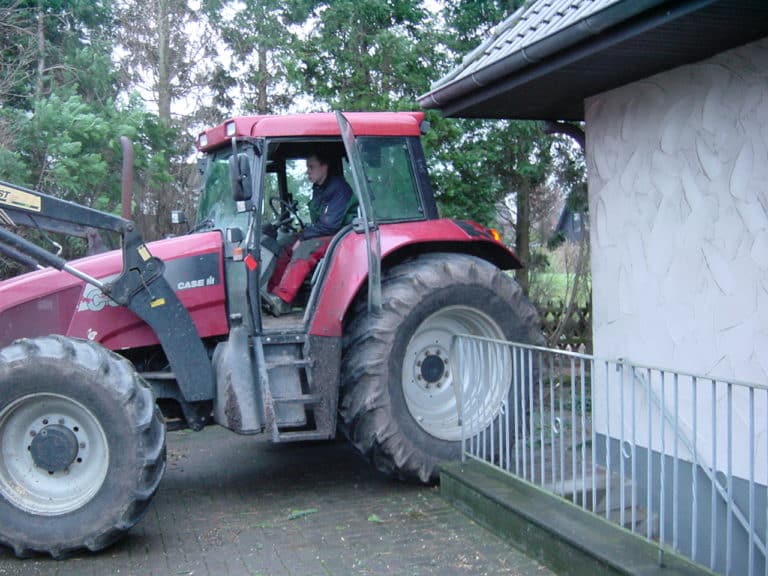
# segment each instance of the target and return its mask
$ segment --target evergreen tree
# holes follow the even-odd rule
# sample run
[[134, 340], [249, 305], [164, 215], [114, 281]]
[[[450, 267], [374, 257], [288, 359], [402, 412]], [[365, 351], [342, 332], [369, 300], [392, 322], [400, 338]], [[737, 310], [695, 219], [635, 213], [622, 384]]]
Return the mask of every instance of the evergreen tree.
[[286, 3], [280, 0], [209, 0], [206, 4], [206, 11], [213, 27], [217, 30], [230, 61], [229, 67], [218, 65], [212, 77], [211, 87], [215, 94], [214, 103], [223, 109], [243, 113], [268, 114], [287, 110], [300, 90], [296, 80], [296, 61], [297, 37], [291, 29], [293, 16]]
[[[543, 187], [552, 169], [552, 138], [543, 131], [538, 123], [527, 121], [469, 120], [439, 120], [434, 134], [427, 139], [430, 149], [438, 200], [445, 215], [463, 215], [490, 226], [499, 224], [500, 205], [509, 197], [514, 197], [514, 249], [527, 268], [517, 272], [517, 279], [524, 291], [528, 291], [530, 266], [534, 260], [531, 253], [531, 195]], [[468, 53], [489, 36], [493, 28], [523, 4], [522, 0], [447, 0], [442, 12], [446, 28], [443, 40], [449, 54], [453, 55], [454, 65], [458, 65], [462, 56]]]
[[194, 199], [189, 182], [193, 173], [185, 161], [193, 149], [193, 138], [189, 130], [199, 124], [209, 75], [214, 68], [210, 63], [216, 53], [203, 9], [191, 7], [187, 0], [123, 0], [117, 6], [120, 27], [117, 36], [120, 46], [119, 68], [126, 91], [141, 95], [157, 110], [156, 121], [147, 123], [146, 144], [151, 153], [137, 174], [138, 199], [135, 217], [145, 238], [150, 240], [160, 238], [171, 232], [170, 212], [177, 208], [189, 210]]
[[419, 0], [336, 0], [305, 2], [304, 7], [309, 34], [302, 46], [300, 70], [304, 80], [303, 87], [310, 95], [333, 109], [352, 110], [384, 110], [413, 109], [417, 95], [426, 90], [432, 75], [435, 58], [436, 38], [432, 19]]

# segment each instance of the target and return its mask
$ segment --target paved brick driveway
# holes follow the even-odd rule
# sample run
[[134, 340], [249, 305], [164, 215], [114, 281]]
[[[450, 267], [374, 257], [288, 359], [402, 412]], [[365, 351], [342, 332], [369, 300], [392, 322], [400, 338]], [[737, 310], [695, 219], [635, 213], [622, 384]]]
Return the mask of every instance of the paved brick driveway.
[[122, 541], [98, 555], [84, 554], [59, 563], [43, 557], [17, 561], [8, 550], [0, 548], [0, 575], [171, 575], [184, 576], [271, 575], [471, 575], [524, 574], [551, 575], [549, 571], [507, 545], [450, 507], [440, 498], [437, 489], [389, 481], [376, 474], [344, 442], [292, 445], [271, 445], [259, 438], [240, 437], [215, 426], [199, 433], [179, 432], [168, 434], [168, 472], [145, 518]]

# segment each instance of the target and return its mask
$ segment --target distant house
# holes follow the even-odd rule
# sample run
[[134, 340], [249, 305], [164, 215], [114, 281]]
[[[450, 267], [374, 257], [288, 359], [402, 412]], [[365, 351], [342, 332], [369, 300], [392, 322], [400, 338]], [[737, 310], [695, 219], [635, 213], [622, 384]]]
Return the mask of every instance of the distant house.
[[[496, 27], [491, 37], [465, 58], [462, 64], [419, 99], [423, 107], [441, 109], [447, 116], [585, 121], [589, 196], [593, 299], [593, 333], [595, 354], [683, 371], [768, 384], [768, 0], [541, 0], [529, 3]], [[746, 460], [738, 453], [746, 448], [737, 441], [734, 447], [734, 494], [745, 495]], [[763, 409], [757, 422], [758, 454], [768, 454], [766, 415]], [[747, 406], [736, 398], [734, 433], [745, 429]], [[763, 485], [768, 475], [768, 460], [759, 457], [755, 474]], [[615, 415], [595, 412], [596, 427], [603, 427]], [[701, 417], [699, 432], [716, 422]], [[757, 489], [765, 510], [766, 486]], [[719, 445], [718, 463], [725, 457]]]
[[588, 232], [588, 222], [584, 219], [589, 216], [581, 212], [575, 212], [566, 205], [561, 212], [557, 223], [554, 230], [555, 234], [560, 236], [567, 241], [572, 242], [579, 242]]

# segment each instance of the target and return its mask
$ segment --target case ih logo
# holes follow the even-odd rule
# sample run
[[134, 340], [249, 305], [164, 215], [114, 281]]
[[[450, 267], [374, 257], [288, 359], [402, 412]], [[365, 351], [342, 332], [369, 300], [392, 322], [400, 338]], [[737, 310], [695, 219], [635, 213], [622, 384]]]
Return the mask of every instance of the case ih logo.
[[104, 294], [97, 288], [91, 285], [87, 285], [84, 291], [82, 299], [79, 304], [78, 308], [78, 312], [90, 311], [94, 312], [98, 312], [102, 310], [107, 306], [118, 307], [119, 305]]
[[213, 276], [209, 276], [208, 279], [204, 278], [188, 281], [181, 281], [176, 284], [176, 290], [179, 291], [195, 288], [199, 288], [207, 286], [212, 286], [216, 284], [216, 278]]
[[[197, 256], [181, 258], [167, 262], [164, 275], [169, 284], [175, 291], [179, 292], [191, 289], [215, 286], [220, 282], [218, 253], [211, 253]], [[86, 285], [77, 309], [80, 312], [99, 312], [108, 307], [119, 307], [119, 305], [104, 294], [97, 288], [91, 285]], [[103, 283], [108, 283], [118, 278], [119, 274], [115, 274], [101, 279]]]

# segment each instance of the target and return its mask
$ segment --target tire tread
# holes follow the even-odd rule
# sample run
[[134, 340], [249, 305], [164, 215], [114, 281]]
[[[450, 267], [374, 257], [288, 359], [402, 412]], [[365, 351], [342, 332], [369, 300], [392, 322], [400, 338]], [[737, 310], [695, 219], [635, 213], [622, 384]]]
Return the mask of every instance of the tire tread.
[[136, 472], [140, 480], [122, 514], [112, 520], [97, 533], [88, 534], [78, 542], [38, 544], [30, 547], [29, 543], [6, 537], [0, 529], [0, 543], [10, 547], [19, 558], [35, 553], [45, 553], [56, 559], [63, 558], [82, 549], [97, 551], [110, 545], [138, 522], [146, 510], [159, 485], [165, 469], [165, 426], [151, 389], [135, 371], [128, 360], [97, 344], [84, 340], [78, 340], [58, 335], [51, 335], [37, 338], [17, 340], [0, 352], [0, 368], [6, 363], [6, 370], [12, 370], [15, 363], [44, 359], [73, 362], [90, 372], [100, 375], [101, 384], [119, 401], [133, 422], [133, 427], [139, 436], [137, 461], [143, 468]]
[[399, 327], [425, 294], [452, 284], [486, 283], [513, 307], [521, 324], [522, 340], [538, 344], [543, 343], [537, 313], [518, 285], [501, 270], [481, 258], [465, 255], [437, 253], [423, 255], [400, 264], [385, 272], [382, 282], [382, 308], [380, 316], [368, 315], [365, 301], [361, 299], [356, 303], [345, 333], [339, 408], [339, 427], [359, 452], [384, 474], [405, 480], [429, 483], [437, 480], [437, 459], [419, 450], [396, 425], [390, 415], [390, 400], [387, 385], [387, 359]]

